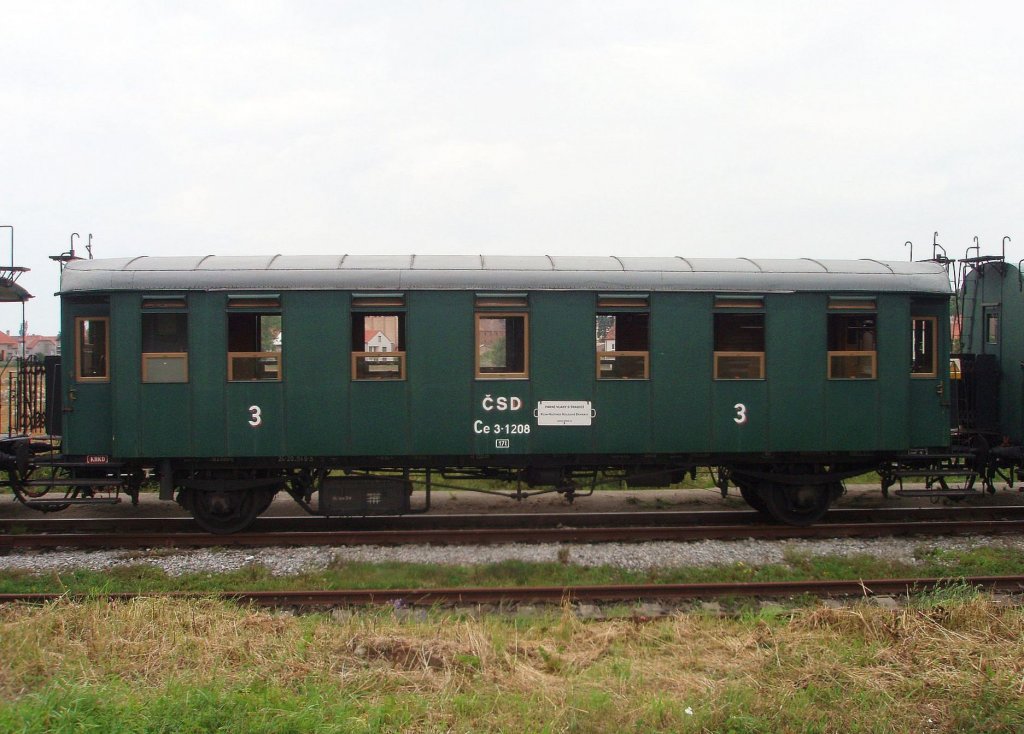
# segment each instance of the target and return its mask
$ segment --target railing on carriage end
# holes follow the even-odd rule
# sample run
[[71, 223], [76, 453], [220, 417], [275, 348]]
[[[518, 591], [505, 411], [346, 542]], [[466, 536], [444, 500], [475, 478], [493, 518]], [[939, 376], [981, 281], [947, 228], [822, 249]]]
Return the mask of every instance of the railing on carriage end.
[[56, 370], [46, 361], [35, 356], [11, 362], [3, 372], [3, 387], [0, 397], [0, 431], [8, 436], [19, 435], [38, 435], [51, 433], [52, 427], [47, 419], [47, 392], [59, 393], [59, 388], [55, 390], [53, 385], [48, 392], [47, 383], [55, 380]]

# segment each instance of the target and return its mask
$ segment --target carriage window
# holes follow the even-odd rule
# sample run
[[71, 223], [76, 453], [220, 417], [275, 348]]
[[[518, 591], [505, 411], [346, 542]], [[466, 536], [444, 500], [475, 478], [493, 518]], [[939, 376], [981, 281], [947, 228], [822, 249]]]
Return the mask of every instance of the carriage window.
[[605, 313], [597, 312], [595, 324], [596, 348], [596, 375], [598, 379], [649, 379], [649, 312], [638, 313], [620, 312]]
[[475, 316], [476, 322], [476, 378], [528, 378], [528, 314], [520, 314], [477, 312]]
[[829, 313], [828, 318], [828, 379], [873, 379], [877, 377], [876, 325], [876, 313]]
[[82, 381], [109, 381], [109, 317], [80, 317], [75, 319], [76, 370], [76, 379]]
[[761, 313], [714, 313], [714, 379], [763, 379], [765, 375], [765, 315]]
[[911, 375], [917, 377], [937, 377], [936, 345], [937, 341], [937, 317], [920, 317], [914, 316], [912, 320], [912, 362]]
[[228, 381], [277, 381], [282, 379], [282, 321], [280, 313], [228, 312]]
[[404, 314], [353, 313], [352, 318], [352, 380], [405, 380], [405, 366], [406, 362], [405, 345]]
[[142, 382], [147, 383], [183, 383], [188, 381], [187, 313], [179, 313], [142, 312]]

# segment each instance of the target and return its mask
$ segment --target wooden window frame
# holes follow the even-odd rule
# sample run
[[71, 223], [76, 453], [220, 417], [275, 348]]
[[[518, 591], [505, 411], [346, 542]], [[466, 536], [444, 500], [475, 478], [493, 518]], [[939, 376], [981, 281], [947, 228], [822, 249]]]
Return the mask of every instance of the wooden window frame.
[[[713, 355], [713, 380], [720, 381], [755, 380], [766, 380], [766, 350], [737, 351], [733, 350], [714, 350]], [[766, 337], [767, 321], [763, 296], [742, 298], [738, 297], [716, 296], [714, 305], [715, 315], [722, 314], [743, 314], [760, 315], [763, 321], [762, 330], [762, 337]], [[727, 377], [720, 374], [720, 358], [736, 357], [757, 358], [758, 362], [758, 375], [754, 377]], [[713, 345], [718, 342], [718, 334], [716, 330], [713, 334]], [[713, 315], [712, 323], [713, 329], [718, 329], [715, 325], [717, 320]], [[766, 345], [764, 338], [762, 342]]]
[[475, 308], [480, 309], [500, 309], [506, 311], [518, 309], [525, 309], [528, 305], [528, 300], [527, 296], [495, 296], [477, 295], [475, 302]]
[[[481, 380], [512, 379], [525, 380], [529, 379], [530, 365], [530, 342], [529, 313], [522, 311], [477, 311], [474, 315], [474, 370], [475, 378]], [[482, 318], [486, 319], [503, 318], [523, 318], [523, 372], [494, 373], [481, 373], [480, 356], [480, 322]]]
[[621, 310], [625, 311], [650, 310], [650, 299], [649, 294], [643, 293], [627, 293], [625, 294], [598, 294], [596, 307], [598, 312], [605, 311], [614, 311]]
[[[595, 355], [595, 369], [596, 379], [604, 381], [643, 380], [650, 380], [650, 352], [649, 351], [597, 351]], [[601, 360], [608, 357], [642, 357], [643, 365], [643, 371], [642, 376], [634, 377], [629, 377], [609, 376], [601, 374]]]
[[[188, 351], [180, 352], [149, 352], [141, 351], [140, 355], [141, 367], [141, 383], [146, 384], [181, 384], [189, 382], [189, 374]], [[171, 381], [159, 380], [150, 380], [148, 372], [148, 360], [154, 358], [184, 358], [184, 379]], [[157, 302], [152, 299], [148, 300], [144, 296], [142, 315], [155, 313], [162, 314], [184, 314], [186, 318], [185, 325], [187, 347], [188, 319], [187, 302], [184, 297], [172, 299], [168, 298]], [[143, 333], [143, 342], [145, 342], [145, 333]]]
[[[283, 378], [283, 351], [272, 351], [270, 352], [228, 352], [227, 356], [228, 364], [228, 382], [250, 383], [257, 382], [280, 382]], [[277, 377], [269, 378], [243, 379], [234, 379], [233, 358], [275, 358], [277, 363]]]
[[[828, 379], [832, 380], [849, 381], [856, 381], [877, 380], [878, 376], [877, 365], [877, 350], [870, 351], [827, 351], [828, 371]], [[832, 363], [833, 357], [870, 357], [871, 361], [871, 375], [868, 377], [852, 377], [834, 376], [832, 372]]]
[[353, 311], [360, 311], [380, 309], [405, 309], [405, 295], [402, 293], [383, 293], [379, 294], [353, 293], [351, 300], [351, 307]]
[[[406, 380], [406, 352], [402, 351], [393, 351], [389, 352], [351, 352], [351, 381], [362, 382], [395, 381], [401, 381]], [[357, 365], [359, 360], [367, 357], [372, 358], [398, 358], [399, 362], [399, 371], [398, 376], [362, 377], [357, 377]]]
[[913, 344], [913, 333], [914, 323], [918, 321], [931, 322], [931, 344], [932, 362], [930, 371], [926, 372], [915, 372], [912, 363], [911, 370], [911, 377], [924, 379], [935, 378], [938, 376], [938, 317], [934, 316], [911, 316], [912, 332], [912, 346]]
[[273, 313], [281, 310], [281, 299], [279, 294], [251, 295], [231, 294], [227, 296], [227, 308], [230, 310], [244, 310]]
[[[407, 349], [387, 352], [350, 351], [350, 380], [354, 382], [369, 382], [402, 381], [407, 380], [406, 361]], [[355, 316], [365, 317], [370, 316], [395, 317], [399, 320], [397, 325], [399, 338], [397, 342], [399, 346], [404, 346], [401, 338], [405, 331], [404, 319], [405, 317], [404, 298], [397, 297], [385, 298], [374, 298], [359, 295], [358, 299], [361, 303], [356, 307], [357, 296], [353, 298], [353, 309], [351, 315], [354, 329]], [[368, 357], [399, 357], [399, 376], [363, 377], [357, 377], [357, 365], [359, 360]]]
[[[162, 353], [143, 352], [141, 355], [142, 369], [142, 383], [147, 384], [180, 384], [189, 382], [189, 375], [188, 352]], [[150, 380], [148, 374], [148, 363], [150, 359], [160, 359], [162, 358], [182, 358], [184, 361], [184, 378], [180, 380], [166, 381], [168, 380]]]
[[877, 313], [877, 299], [873, 298], [843, 297], [838, 296], [829, 298], [828, 310], [833, 311], [859, 311]]
[[[636, 380], [650, 380], [650, 321], [651, 317], [649, 295], [641, 294], [625, 296], [600, 294], [594, 316], [595, 321], [602, 316], [635, 315], [642, 314], [647, 316], [647, 350], [623, 350], [603, 351], [598, 348], [595, 340], [595, 379], [601, 381]], [[602, 375], [601, 360], [608, 357], [642, 357], [642, 376], [629, 377], [608, 375]], [[618, 321], [615, 328], [618, 329]]]
[[[109, 383], [110, 379], [111, 368], [110, 359], [110, 343], [111, 339], [110, 328], [110, 316], [81, 316], [75, 318], [75, 382]], [[107, 372], [102, 376], [82, 376], [82, 346], [81, 342], [82, 330], [82, 324], [88, 321], [105, 323], [104, 362]]]
[[763, 313], [765, 309], [765, 305], [764, 296], [732, 296], [716, 295], [714, 302], [714, 309], [729, 311], [736, 310]]
[[[982, 312], [983, 328], [983, 344], [986, 346], [996, 346], [1000, 345], [1001, 339], [1001, 308], [998, 306], [992, 306], [983, 304]], [[994, 324], [995, 328], [995, 338], [990, 340], [990, 324]]]
[[[874, 349], [870, 350], [826, 350], [827, 360], [827, 379], [841, 381], [865, 381], [878, 379], [878, 351], [877, 344], [878, 320], [877, 303], [875, 299], [868, 299], [860, 300], [854, 299], [832, 298], [829, 304], [829, 316], [834, 315], [853, 316], [859, 313], [865, 316], [873, 314], [875, 321], [873, 341]], [[833, 357], [870, 357], [871, 363], [871, 375], [866, 377], [846, 377], [833, 374]], [[827, 337], [829, 341], [826, 346], [831, 342], [831, 325], [827, 324]]]
[[[765, 380], [765, 352], [745, 351], [715, 351], [713, 354], [714, 361], [713, 368], [713, 379], [730, 382], [740, 380]], [[758, 375], [754, 377], [726, 377], [720, 375], [720, 371], [719, 362], [720, 358], [728, 358], [731, 357], [756, 358], [758, 362]]]
[[[283, 345], [281, 350], [272, 351], [227, 351], [227, 381], [242, 383], [267, 382], [281, 382], [283, 378]], [[259, 319], [257, 327], [262, 328], [262, 318], [267, 317], [277, 317], [282, 319], [281, 324], [282, 333], [284, 324], [282, 314], [279, 307], [280, 299], [278, 295], [266, 296], [263, 301], [268, 304], [278, 304], [277, 308], [251, 308], [252, 299], [247, 296], [229, 296], [227, 328], [228, 332], [228, 347], [231, 343], [231, 330], [230, 319], [232, 315], [254, 315]], [[250, 379], [235, 377], [233, 360], [236, 358], [276, 359], [276, 376]], [[264, 346], [261, 342], [256, 346]]]

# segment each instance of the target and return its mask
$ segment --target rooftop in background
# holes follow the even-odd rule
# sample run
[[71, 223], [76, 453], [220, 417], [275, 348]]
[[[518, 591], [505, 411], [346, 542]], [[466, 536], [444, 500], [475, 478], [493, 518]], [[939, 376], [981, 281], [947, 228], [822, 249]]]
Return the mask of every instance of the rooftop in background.
[[[27, 335], [24, 340], [25, 344], [25, 352], [27, 356], [52, 356], [60, 354], [60, 341], [58, 336], [38, 335]], [[0, 331], [0, 358], [5, 359], [10, 356], [21, 356], [22, 336]]]

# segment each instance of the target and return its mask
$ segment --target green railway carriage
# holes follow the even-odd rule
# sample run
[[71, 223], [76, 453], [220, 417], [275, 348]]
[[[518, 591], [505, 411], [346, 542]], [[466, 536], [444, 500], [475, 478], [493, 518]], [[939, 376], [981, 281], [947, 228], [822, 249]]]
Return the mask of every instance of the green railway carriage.
[[609, 475], [639, 485], [666, 483], [699, 466], [710, 466], [741, 489], [750, 504], [789, 522], [812, 522], [842, 490], [841, 478], [876, 466], [885, 456], [949, 449], [949, 283], [940, 264], [856, 261], [496, 256], [213, 256], [86, 260], [68, 263], [61, 282], [64, 346], [64, 455], [81, 463], [114, 463], [125, 476], [150, 471], [160, 477], [162, 497], [179, 499], [209, 529], [225, 532], [246, 526], [281, 488], [309, 508], [332, 514], [409, 510], [407, 471], [442, 470], [505, 477], [571, 494], [583, 483]]
[[1024, 439], [1024, 331], [1015, 325], [1024, 323], [1024, 278], [1020, 270], [997, 256], [981, 256], [965, 260], [966, 271], [959, 300], [961, 353], [954, 357], [954, 375], [959, 399], [953, 422], [957, 429], [991, 446], [1004, 445], [1011, 455], [1022, 458], [1019, 447]]

